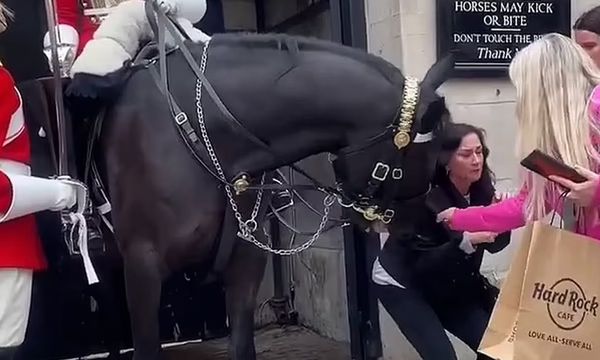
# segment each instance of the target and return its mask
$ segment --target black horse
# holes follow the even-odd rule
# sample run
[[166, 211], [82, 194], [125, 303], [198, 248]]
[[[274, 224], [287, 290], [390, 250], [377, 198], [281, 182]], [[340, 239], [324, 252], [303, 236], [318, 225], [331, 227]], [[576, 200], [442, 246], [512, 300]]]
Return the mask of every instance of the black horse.
[[[324, 41], [283, 35], [226, 34], [214, 36], [209, 45], [186, 43], [188, 47], [223, 103], [239, 123], [232, 123], [206, 91], [207, 84], [199, 82], [179, 49], [167, 57], [168, 82], [173, 101], [169, 103], [148, 68], [131, 66], [127, 70], [128, 79], [115, 99], [107, 100], [100, 145], [105, 176], [112, 201], [114, 228], [124, 261], [126, 286], [136, 360], [159, 359], [160, 350], [157, 312], [163, 279], [190, 264], [211, 264], [219, 242], [235, 238], [234, 246], [222, 275], [226, 286], [228, 315], [231, 328], [230, 358], [238, 360], [251, 360], [256, 358], [253, 337], [255, 298], [265, 268], [267, 253], [237, 235], [254, 229], [252, 222], [240, 223], [230, 205], [235, 202], [243, 219], [250, 218], [264, 174], [316, 154], [327, 152], [337, 156], [334, 166], [339, 187], [326, 189], [347, 206], [362, 212], [356, 218], [374, 220], [373, 209], [401, 209], [427, 192], [432, 169], [434, 142], [428, 141], [414, 142], [415, 137], [433, 133], [449, 118], [446, 106], [435, 90], [444, 82], [453, 62], [447, 59], [434, 65], [419, 86], [412, 86], [397, 68], [380, 58], [359, 50]], [[172, 115], [173, 102], [185, 112], [202, 148], [195, 155], [183, 142]], [[70, 93], [77, 93], [77, 86], [93, 86], [94, 80], [82, 80], [76, 75]], [[264, 200], [257, 208], [256, 222], [260, 223], [266, 211]], [[250, 189], [236, 196], [229, 185], [234, 183], [242, 190], [250, 184]], [[403, 97], [417, 90], [414, 104]], [[256, 231], [257, 242], [266, 243], [261, 231]], [[199, 166], [196, 156], [202, 159], [209, 169]]]

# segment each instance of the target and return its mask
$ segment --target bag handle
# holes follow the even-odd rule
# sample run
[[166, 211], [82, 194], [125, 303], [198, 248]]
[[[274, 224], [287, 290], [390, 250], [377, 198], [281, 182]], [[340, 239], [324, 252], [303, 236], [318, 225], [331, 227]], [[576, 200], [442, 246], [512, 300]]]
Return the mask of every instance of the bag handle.
[[563, 228], [570, 231], [575, 231], [577, 228], [577, 219], [575, 215], [575, 210], [573, 201], [567, 198], [565, 198], [563, 205], [563, 217], [562, 215], [563, 223]]

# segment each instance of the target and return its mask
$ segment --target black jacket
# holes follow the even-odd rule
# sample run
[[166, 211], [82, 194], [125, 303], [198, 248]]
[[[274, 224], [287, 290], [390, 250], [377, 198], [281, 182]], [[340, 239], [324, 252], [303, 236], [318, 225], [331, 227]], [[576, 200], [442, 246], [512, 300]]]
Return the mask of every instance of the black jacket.
[[[489, 284], [485, 277], [480, 274], [480, 270], [485, 250], [491, 253], [499, 252], [509, 244], [511, 232], [506, 232], [498, 235], [494, 243], [477, 245], [474, 253], [468, 254], [459, 247], [463, 239], [463, 233], [450, 230], [445, 224], [436, 222], [436, 214], [449, 207], [464, 208], [471, 205], [456, 189], [451, 183], [433, 188], [426, 200], [426, 206], [429, 211], [428, 221], [424, 222], [420, 234], [414, 237], [410, 247], [415, 258], [414, 263], [414, 269], [415, 283], [431, 301], [438, 301], [449, 302], [458, 301], [462, 302], [475, 299], [492, 300], [497, 296], [497, 290]], [[472, 205], [489, 205], [493, 199], [489, 199], [486, 203], [480, 203]]]

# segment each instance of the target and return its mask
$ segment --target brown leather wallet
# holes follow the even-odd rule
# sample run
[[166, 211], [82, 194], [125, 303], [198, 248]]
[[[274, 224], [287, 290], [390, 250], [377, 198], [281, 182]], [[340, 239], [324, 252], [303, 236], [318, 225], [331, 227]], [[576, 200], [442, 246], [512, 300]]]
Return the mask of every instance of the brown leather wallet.
[[576, 171], [575, 169], [552, 157], [536, 149], [520, 162], [521, 165], [530, 170], [546, 178], [553, 175], [565, 178], [577, 183], [585, 182], [587, 179]]

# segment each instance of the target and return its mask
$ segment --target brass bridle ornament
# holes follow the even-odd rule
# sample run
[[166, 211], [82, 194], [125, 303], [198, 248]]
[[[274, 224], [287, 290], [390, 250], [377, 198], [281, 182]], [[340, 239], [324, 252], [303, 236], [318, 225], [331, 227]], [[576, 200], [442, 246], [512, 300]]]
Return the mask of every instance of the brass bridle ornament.
[[[403, 92], [403, 102], [400, 111], [400, 115], [393, 139], [394, 144], [398, 150], [402, 150], [412, 142], [411, 135], [413, 125], [416, 114], [420, 93], [419, 80], [408, 76], [405, 80], [405, 84]], [[380, 221], [385, 224], [389, 224], [393, 220], [394, 212], [392, 209], [386, 209], [381, 213], [377, 206], [362, 207], [355, 203], [347, 205], [340, 202], [343, 207], [348, 207], [361, 214], [368, 221]]]
[[414, 119], [416, 114], [416, 110], [419, 98], [420, 91], [418, 79], [409, 77], [405, 81], [405, 86], [403, 96], [403, 102], [401, 110], [400, 119], [396, 134], [394, 137], [394, 143], [399, 150], [409, 145], [411, 141], [411, 132]]

